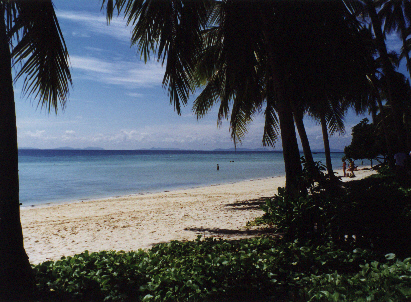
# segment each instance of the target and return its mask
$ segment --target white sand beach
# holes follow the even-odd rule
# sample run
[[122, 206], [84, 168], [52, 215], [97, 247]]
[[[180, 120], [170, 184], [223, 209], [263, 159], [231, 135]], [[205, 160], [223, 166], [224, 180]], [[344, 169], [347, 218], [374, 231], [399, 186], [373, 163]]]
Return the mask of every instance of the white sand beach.
[[[39, 263], [49, 260], [57, 260], [64, 256], [70, 256], [87, 250], [91, 252], [106, 250], [121, 250], [128, 251], [148, 248], [155, 244], [175, 240], [194, 240], [198, 235], [207, 236], [216, 236], [224, 238], [242, 238], [255, 235], [252, 231], [248, 231], [245, 227], [246, 223], [262, 215], [258, 202], [277, 193], [277, 188], [285, 185], [285, 177], [264, 178], [234, 183], [143, 195], [130, 195], [105, 199], [45, 206], [30, 207], [21, 209], [21, 220], [23, 228], [25, 248], [31, 263]], [[376, 172], [370, 170], [355, 171], [356, 176], [353, 180], [363, 178]], [[343, 177], [344, 182], [352, 179]], [[337, 171], [340, 177], [343, 171]]]

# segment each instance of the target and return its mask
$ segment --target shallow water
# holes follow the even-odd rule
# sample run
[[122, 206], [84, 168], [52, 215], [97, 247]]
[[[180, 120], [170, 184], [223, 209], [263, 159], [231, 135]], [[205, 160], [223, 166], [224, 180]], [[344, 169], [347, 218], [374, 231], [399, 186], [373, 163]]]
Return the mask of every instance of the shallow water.
[[[282, 152], [232, 152], [202, 151], [131, 151], [89, 150], [19, 150], [19, 161], [20, 197], [22, 205], [26, 206], [57, 202], [83, 200], [121, 195], [154, 192], [216, 184], [235, 182], [245, 180], [281, 176], [285, 174]], [[344, 153], [332, 153], [334, 169], [341, 169], [341, 158]], [[315, 160], [325, 162], [324, 153], [318, 153], [313, 155]]]

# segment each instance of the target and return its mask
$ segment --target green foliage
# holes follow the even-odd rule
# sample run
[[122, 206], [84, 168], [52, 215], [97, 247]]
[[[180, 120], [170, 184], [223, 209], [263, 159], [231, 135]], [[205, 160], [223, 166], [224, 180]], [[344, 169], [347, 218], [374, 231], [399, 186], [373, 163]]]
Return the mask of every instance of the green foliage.
[[323, 179], [318, 182], [311, 182], [308, 195], [303, 194], [295, 198], [288, 196], [283, 188], [279, 188], [278, 195], [266, 200], [265, 204], [261, 207], [265, 213], [261, 220], [275, 227], [277, 231], [283, 234], [285, 239], [290, 240], [310, 241], [319, 244], [324, 244], [330, 240], [345, 248], [363, 248], [372, 249], [382, 254], [394, 252], [403, 257], [411, 255], [411, 248], [409, 241], [411, 234], [411, 186], [404, 187], [405, 181], [400, 184], [396, 183], [394, 175], [386, 174], [346, 183], [341, 183]]
[[261, 296], [260, 292], [265, 293], [270, 292], [269, 287], [272, 283], [264, 263], [273, 245], [273, 240], [261, 238], [250, 241], [244, 241], [232, 242], [209, 239], [202, 241], [198, 240], [191, 242], [172, 242], [156, 246], [148, 251], [128, 252], [116, 252], [84, 253], [55, 262], [46, 262], [35, 267], [38, 287], [42, 296], [54, 300], [74, 299], [100, 301], [202, 301], [206, 299], [210, 299], [218, 293], [218, 297], [231, 296]]
[[377, 127], [373, 124], [368, 124], [369, 120], [366, 118], [352, 128], [352, 140], [350, 145], [345, 147], [344, 151], [346, 158], [355, 159], [353, 160], [363, 159], [367, 159], [371, 160], [377, 158], [378, 155], [386, 154], [386, 148], [381, 136], [379, 135]]
[[303, 171], [301, 179], [301, 183], [303, 184], [301, 193], [299, 197], [294, 197], [287, 195], [284, 188], [278, 188], [278, 195], [266, 200], [265, 204], [260, 207], [265, 213], [262, 218], [267, 223], [275, 226], [278, 231], [284, 234], [285, 238], [289, 240], [299, 239], [301, 241], [309, 240], [319, 242], [326, 242], [333, 234], [335, 226], [334, 222], [342, 205], [342, 197], [343, 193], [339, 181], [334, 179], [330, 179], [324, 174], [325, 168], [319, 161], [312, 168], [302, 157], [303, 167]]
[[356, 301], [360, 302], [375, 301], [409, 301], [411, 298], [411, 258], [408, 258], [403, 261], [398, 260], [394, 262], [395, 254], [386, 254], [388, 263], [381, 263], [374, 261], [361, 265], [358, 273], [351, 275], [343, 275], [336, 272], [319, 276], [311, 276], [306, 278], [310, 288], [307, 294], [309, 301]]
[[355, 245], [364, 248], [370, 248], [383, 254], [393, 252], [403, 257], [410, 255], [411, 249], [409, 242], [411, 235], [411, 198], [408, 189], [400, 186], [391, 175], [384, 176], [380, 176], [367, 178], [359, 181], [353, 181], [346, 184], [346, 193], [344, 198], [346, 201], [346, 207], [340, 207], [339, 212], [339, 234], [356, 235]]
[[[410, 297], [409, 288], [411, 275], [410, 260], [388, 262], [365, 250], [359, 249], [349, 252], [340, 249], [331, 243], [323, 245], [312, 245], [267, 238], [257, 238], [235, 241], [218, 240], [210, 238], [203, 240], [199, 239], [188, 242], [172, 242], [158, 245], [147, 251], [83, 253], [54, 262], [47, 262], [34, 266], [39, 294], [38, 299], [42, 301], [228, 301], [308, 301], [308, 297], [315, 301], [336, 301], [325, 297], [347, 296], [348, 301], [355, 301], [367, 294], [367, 290], [377, 298], [386, 290], [385, 297]], [[348, 284], [353, 284], [353, 290], [349, 288]]]
[[287, 195], [284, 188], [278, 188], [278, 194], [274, 197], [266, 200], [266, 204], [261, 207], [265, 213], [263, 217], [267, 223], [274, 224], [279, 233], [283, 233], [286, 239], [295, 240], [293, 239], [308, 240], [328, 240], [331, 231], [332, 223], [334, 217], [337, 213], [338, 208], [334, 200], [326, 196], [319, 198], [313, 195], [303, 196], [296, 198]]

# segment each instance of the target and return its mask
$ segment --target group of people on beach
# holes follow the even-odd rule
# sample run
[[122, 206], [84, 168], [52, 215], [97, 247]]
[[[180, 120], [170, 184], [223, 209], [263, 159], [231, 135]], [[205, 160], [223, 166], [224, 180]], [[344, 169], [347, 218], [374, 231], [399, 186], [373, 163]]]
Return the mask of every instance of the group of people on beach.
[[348, 172], [350, 173], [347, 173], [347, 165], [345, 160], [344, 159], [342, 160], [343, 164], [342, 163], [343, 171], [343, 176], [346, 177], [355, 177], [354, 170], [358, 169], [357, 168], [354, 164], [354, 161], [350, 159], [349, 160], [349, 165]]
[[[409, 156], [403, 151], [399, 151], [394, 155], [396, 175], [397, 179], [404, 179], [407, 174], [411, 174], [411, 152], [409, 152]], [[355, 177], [354, 171], [358, 168], [354, 165], [354, 161], [352, 159], [348, 159], [349, 163], [349, 167], [347, 171], [347, 165], [345, 160], [343, 157], [342, 161], [343, 175], [345, 177]]]

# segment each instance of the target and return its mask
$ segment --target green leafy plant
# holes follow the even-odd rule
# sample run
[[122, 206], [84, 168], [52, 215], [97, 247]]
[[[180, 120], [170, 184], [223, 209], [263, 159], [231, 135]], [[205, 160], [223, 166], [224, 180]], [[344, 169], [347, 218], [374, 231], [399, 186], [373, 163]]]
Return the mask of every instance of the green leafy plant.
[[[323, 245], [302, 244], [298, 241], [290, 242], [263, 237], [243, 240], [229, 241], [210, 238], [186, 242], [175, 241], [158, 245], [147, 251], [83, 253], [54, 262], [47, 262], [34, 266], [39, 301], [309, 301], [333, 301], [331, 297], [348, 297], [346, 301], [353, 301], [367, 295], [367, 291], [377, 297], [382, 294], [376, 288], [389, 289], [384, 297], [409, 297], [408, 289], [410, 284], [410, 259], [401, 261], [388, 256], [386, 261], [377, 255], [366, 250], [344, 251], [331, 242]], [[348, 289], [351, 284], [362, 293]]]
[[394, 261], [396, 255], [387, 253], [386, 257], [389, 262], [383, 263], [375, 261], [361, 265], [358, 273], [351, 275], [340, 274], [337, 272], [316, 276], [305, 277], [305, 279], [310, 285], [307, 286], [307, 296], [310, 301], [357, 301], [361, 302], [374, 301], [411, 301], [411, 258], [408, 258], [403, 261], [398, 260]]

